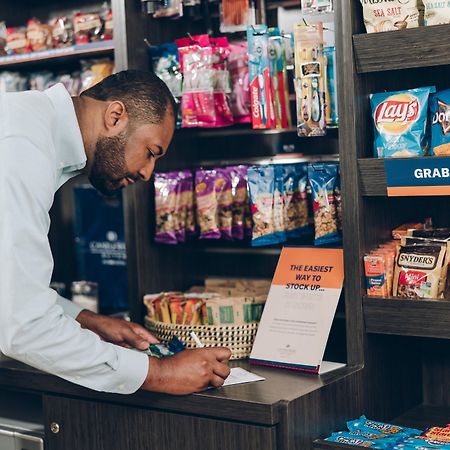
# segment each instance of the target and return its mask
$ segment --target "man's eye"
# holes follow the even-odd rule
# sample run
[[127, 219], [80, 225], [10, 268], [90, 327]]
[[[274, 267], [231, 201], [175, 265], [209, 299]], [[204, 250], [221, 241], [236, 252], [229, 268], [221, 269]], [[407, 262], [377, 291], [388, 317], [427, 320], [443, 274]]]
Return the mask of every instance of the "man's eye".
[[155, 155], [152, 150], [148, 149], [147, 148], [148, 154], [148, 158], [155, 158]]

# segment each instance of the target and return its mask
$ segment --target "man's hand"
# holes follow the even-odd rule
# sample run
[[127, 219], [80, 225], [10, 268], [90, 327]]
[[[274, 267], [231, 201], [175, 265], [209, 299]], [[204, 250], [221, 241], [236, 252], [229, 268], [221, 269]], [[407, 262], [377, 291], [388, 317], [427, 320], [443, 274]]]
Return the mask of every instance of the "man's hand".
[[147, 350], [150, 344], [159, 342], [152, 334], [143, 327], [135, 323], [129, 322], [124, 320], [96, 314], [87, 310], [82, 310], [76, 319], [82, 327], [90, 330], [98, 335], [104, 340], [120, 346], [129, 347], [133, 347], [142, 350]]
[[207, 348], [189, 350], [185, 350], [173, 356], [160, 359], [150, 357], [149, 372], [144, 384], [140, 388], [151, 391], [179, 395], [184, 395], [202, 391], [206, 389], [210, 386], [218, 387], [222, 386], [230, 371], [228, 364], [231, 353], [228, 348], [221, 347]]

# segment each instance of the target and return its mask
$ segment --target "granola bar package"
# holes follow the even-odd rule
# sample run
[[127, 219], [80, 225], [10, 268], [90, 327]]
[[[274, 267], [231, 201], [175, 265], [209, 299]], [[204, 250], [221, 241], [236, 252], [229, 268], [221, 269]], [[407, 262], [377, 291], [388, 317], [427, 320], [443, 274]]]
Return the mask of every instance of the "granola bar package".
[[424, 18], [424, 22], [425, 26], [437, 25], [450, 23], [450, 5], [448, 1], [423, 0], [424, 8], [425, 6]]
[[401, 246], [397, 257], [394, 280], [394, 296], [411, 299], [424, 298], [437, 298], [439, 289], [442, 267], [446, 250], [446, 245], [409, 245]]
[[243, 165], [231, 166], [227, 167], [231, 181], [232, 207], [232, 238], [236, 240], [244, 240], [244, 231], [245, 211], [248, 204], [247, 177], [247, 173], [248, 167]]
[[222, 239], [232, 240], [232, 228], [233, 220], [232, 205], [233, 201], [232, 188], [232, 183], [230, 173], [225, 167], [216, 169], [217, 176], [215, 182], [215, 187], [217, 199], [219, 227]]
[[277, 231], [276, 227], [280, 220], [275, 220], [274, 198], [276, 189], [275, 180], [275, 166], [253, 166], [248, 169], [248, 182], [250, 197], [252, 214], [254, 226], [253, 225], [252, 245], [257, 246], [270, 245], [279, 243], [285, 241], [285, 234]]
[[154, 183], [155, 189], [156, 228], [155, 237], [155, 242], [167, 244], [178, 244], [177, 234], [179, 233], [178, 204], [179, 198], [179, 189], [180, 185], [177, 172], [171, 172], [169, 173], [160, 173], [156, 174]]
[[303, 235], [308, 228], [308, 202], [306, 188], [308, 175], [307, 164], [291, 164], [282, 166], [283, 178], [284, 217], [284, 226], [287, 237], [299, 237]]
[[221, 235], [219, 227], [218, 210], [218, 206], [215, 183], [217, 175], [217, 171], [214, 169], [201, 169], [196, 171], [195, 178], [195, 190], [197, 210], [197, 220], [200, 230], [200, 239], [220, 239]]
[[313, 163], [308, 165], [308, 175], [312, 191], [314, 215], [315, 235], [315, 245], [321, 245], [334, 243], [340, 241], [340, 235], [338, 231], [338, 226], [336, 209], [334, 193], [337, 176], [337, 164], [331, 163]]
[[420, 26], [421, 16], [421, 0], [409, 0], [405, 2], [404, 0], [375, 1], [369, 0], [361, 0], [363, 11], [365, 25], [368, 34], [369, 33], [398, 30], [409, 28], [414, 28]]

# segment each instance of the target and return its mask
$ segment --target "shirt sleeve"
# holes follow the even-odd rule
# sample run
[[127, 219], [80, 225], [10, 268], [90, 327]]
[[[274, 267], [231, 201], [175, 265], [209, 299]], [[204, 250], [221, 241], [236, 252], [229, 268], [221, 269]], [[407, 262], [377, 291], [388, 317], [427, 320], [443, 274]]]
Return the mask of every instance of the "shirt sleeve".
[[69, 316], [75, 319], [77, 318], [79, 314], [83, 309], [82, 307], [67, 299], [59, 295], [57, 295], [56, 303], [63, 309], [65, 315]]
[[135, 392], [144, 382], [149, 368], [149, 359], [147, 355], [102, 341], [96, 334], [81, 327], [74, 317], [77, 311], [59, 298], [56, 292], [49, 287], [53, 266], [53, 261], [47, 235], [49, 230], [50, 221], [48, 212], [52, 204], [56, 181], [53, 161], [50, 156], [25, 138], [7, 137], [0, 140], [0, 251], [3, 261], [0, 273], [0, 350], [8, 356], [77, 384], [99, 391], [126, 394]]

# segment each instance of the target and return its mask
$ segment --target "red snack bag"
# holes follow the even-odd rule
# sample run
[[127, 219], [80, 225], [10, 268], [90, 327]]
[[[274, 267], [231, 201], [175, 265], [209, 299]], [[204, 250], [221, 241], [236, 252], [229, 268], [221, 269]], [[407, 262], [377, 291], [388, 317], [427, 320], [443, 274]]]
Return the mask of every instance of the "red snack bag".
[[111, 8], [107, 8], [102, 11], [102, 19], [104, 23], [102, 35], [101, 36], [102, 40], [112, 40], [113, 38], [113, 21], [112, 10]]
[[53, 48], [61, 48], [73, 45], [73, 26], [72, 22], [68, 17], [64, 16], [59, 16], [51, 22], [52, 28]]
[[49, 25], [41, 23], [38, 19], [34, 18], [28, 21], [27, 28], [27, 38], [30, 45], [33, 51], [39, 51], [46, 50], [52, 48], [52, 27]]
[[27, 35], [26, 28], [22, 27], [7, 27], [7, 53], [16, 54], [27, 53], [32, 51], [30, 44], [28, 40]]
[[101, 37], [102, 28], [103, 28], [101, 19], [99, 13], [83, 13], [79, 12], [74, 14], [74, 24], [75, 44], [85, 44], [91, 42], [99, 41]]

